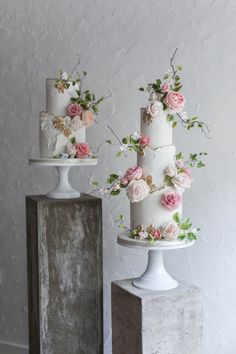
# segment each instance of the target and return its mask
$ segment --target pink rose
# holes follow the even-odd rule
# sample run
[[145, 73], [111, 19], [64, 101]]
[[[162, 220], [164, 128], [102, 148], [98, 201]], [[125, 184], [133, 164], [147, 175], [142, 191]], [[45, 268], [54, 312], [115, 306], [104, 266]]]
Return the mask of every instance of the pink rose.
[[75, 145], [76, 151], [76, 156], [77, 158], [86, 157], [90, 155], [91, 153], [91, 151], [87, 143], [78, 143]]
[[120, 181], [121, 185], [126, 186], [129, 182], [127, 178], [126, 177], [122, 177]]
[[163, 92], [167, 92], [169, 90], [169, 86], [168, 83], [164, 83], [161, 87], [161, 89]]
[[161, 233], [159, 229], [154, 229], [151, 234], [153, 234], [151, 235], [155, 238], [153, 239], [160, 239], [161, 237]]
[[138, 140], [140, 145], [143, 147], [148, 145], [150, 142], [150, 138], [147, 136], [140, 136], [139, 140]]
[[182, 201], [182, 195], [177, 192], [173, 189], [171, 190], [169, 190], [163, 193], [161, 200], [161, 204], [170, 211], [172, 211], [179, 207]]
[[127, 170], [124, 177], [129, 181], [134, 180], [138, 180], [142, 177], [143, 171], [141, 167], [137, 166], [133, 167], [132, 167]]
[[139, 202], [149, 195], [150, 189], [149, 185], [142, 179], [138, 180], [134, 180], [130, 181], [130, 182], [126, 189], [127, 195], [131, 203]]
[[190, 174], [186, 173], [183, 172], [176, 175], [172, 178], [172, 182], [175, 188], [185, 188], [183, 189], [190, 188], [191, 186], [191, 184], [193, 180], [192, 176]]
[[79, 116], [82, 112], [82, 108], [79, 104], [75, 103], [70, 104], [67, 108], [68, 114], [71, 116]]
[[169, 92], [168, 92], [164, 100], [165, 104], [175, 113], [181, 112], [183, 109], [185, 105], [185, 97], [181, 94], [177, 92], [171, 91]]
[[171, 221], [164, 224], [160, 227], [161, 236], [166, 240], [171, 241], [176, 240], [180, 232], [179, 226], [178, 226], [176, 222], [172, 221]]
[[85, 111], [83, 111], [82, 116], [82, 120], [86, 128], [87, 127], [88, 127], [94, 124], [94, 115], [91, 111], [87, 110]]
[[146, 112], [152, 117], [154, 118], [155, 117], [161, 114], [163, 110], [163, 106], [162, 102], [158, 101], [157, 101], [150, 103], [146, 108]]

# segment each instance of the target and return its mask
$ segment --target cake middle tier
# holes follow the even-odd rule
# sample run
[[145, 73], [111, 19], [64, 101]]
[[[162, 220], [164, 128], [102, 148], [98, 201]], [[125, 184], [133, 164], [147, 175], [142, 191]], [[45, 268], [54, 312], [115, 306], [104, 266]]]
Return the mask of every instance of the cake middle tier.
[[170, 165], [175, 165], [175, 159], [176, 149], [174, 145], [168, 145], [170, 146], [161, 147], [154, 150], [150, 148], [145, 148], [145, 156], [138, 155], [137, 162], [138, 166], [142, 167], [145, 178], [149, 175], [152, 175], [153, 183], [159, 187], [163, 187], [164, 183], [164, 169]]

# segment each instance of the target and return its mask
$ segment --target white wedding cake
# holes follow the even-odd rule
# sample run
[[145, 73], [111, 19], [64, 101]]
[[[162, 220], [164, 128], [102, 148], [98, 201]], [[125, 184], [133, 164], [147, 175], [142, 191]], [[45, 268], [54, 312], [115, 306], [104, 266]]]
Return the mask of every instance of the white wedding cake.
[[[95, 95], [88, 90], [82, 92], [82, 79], [77, 72], [78, 76], [75, 80], [65, 72], [59, 71], [58, 78], [52, 79], [46, 79], [46, 110], [40, 113], [40, 132], [39, 136], [40, 158], [82, 158], [91, 156], [91, 151], [86, 141], [86, 128], [94, 124], [95, 120], [94, 115], [98, 113], [98, 104], [103, 101], [103, 97], [95, 101]], [[84, 76], [87, 74], [84, 71]]]

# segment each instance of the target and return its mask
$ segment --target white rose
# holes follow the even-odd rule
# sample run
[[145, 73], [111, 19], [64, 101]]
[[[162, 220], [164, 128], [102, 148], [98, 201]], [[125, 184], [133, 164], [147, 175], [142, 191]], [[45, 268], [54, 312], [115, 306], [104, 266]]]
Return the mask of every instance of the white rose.
[[174, 177], [176, 175], [177, 171], [176, 166], [172, 165], [169, 165], [169, 166], [165, 168], [164, 173], [166, 175], [170, 177]]
[[182, 189], [186, 189], [191, 187], [191, 184], [193, 180], [192, 176], [186, 173], [178, 173], [180, 174], [176, 174], [172, 179], [172, 182], [175, 188], [177, 189], [181, 188]]
[[138, 180], [131, 180], [126, 189], [127, 195], [131, 203], [139, 202], [149, 195], [150, 189], [149, 185], [142, 179]]
[[160, 227], [161, 237], [165, 239], [166, 240], [171, 241], [176, 240], [180, 232], [180, 229], [176, 222], [172, 221], [171, 221], [164, 224]]
[[146, 108], [146, 111], [150, 116], [154, 118], [155, 117], [161, 114], [163, 110], [163, 104], [159, 101], [158, 101], [150, 103]]
[[67, 152], [71, 158], [74, 158], [76, 154], [76, 150], [75, 145], [74, 145], [70, 143], [68, 143], [66, 147], [67, 148]]
[[68, 73], [64, 72], [61, 74], [61, 79], [67, 81], [69, 76]]
[[71, 125], [72, 129], [76, 131], [76, 130], [80, 129], [83, 125], [83, 123], [80, 117], [81, 116], [75, 116], [75, 118], [74, 116], [72, 120], [71, 118], [70, 127]]

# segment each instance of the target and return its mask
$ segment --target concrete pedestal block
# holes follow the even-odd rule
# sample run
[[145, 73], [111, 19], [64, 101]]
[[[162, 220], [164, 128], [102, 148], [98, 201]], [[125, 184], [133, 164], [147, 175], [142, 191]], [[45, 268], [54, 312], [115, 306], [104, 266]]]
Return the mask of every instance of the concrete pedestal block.
[[112, 336], [113, 354], [201, 354], [202, 328], [202, 293], [200, 289], [192, 285], [181, 283], [176, 289], [164, 291], [152, 291], [139, 289], [132, 286], [133, 279], [112, 282]]
[[77, 199], [63, 200], [49, 199], [44, 196], [32, 196], [26, 197], [27, 224], [28, 283], [29, 311], [29, 336], [30, 354], [103, 354], [103, 342], [102, 257], [102, 212], [101, 199], [87, 195], [83, 195]]

